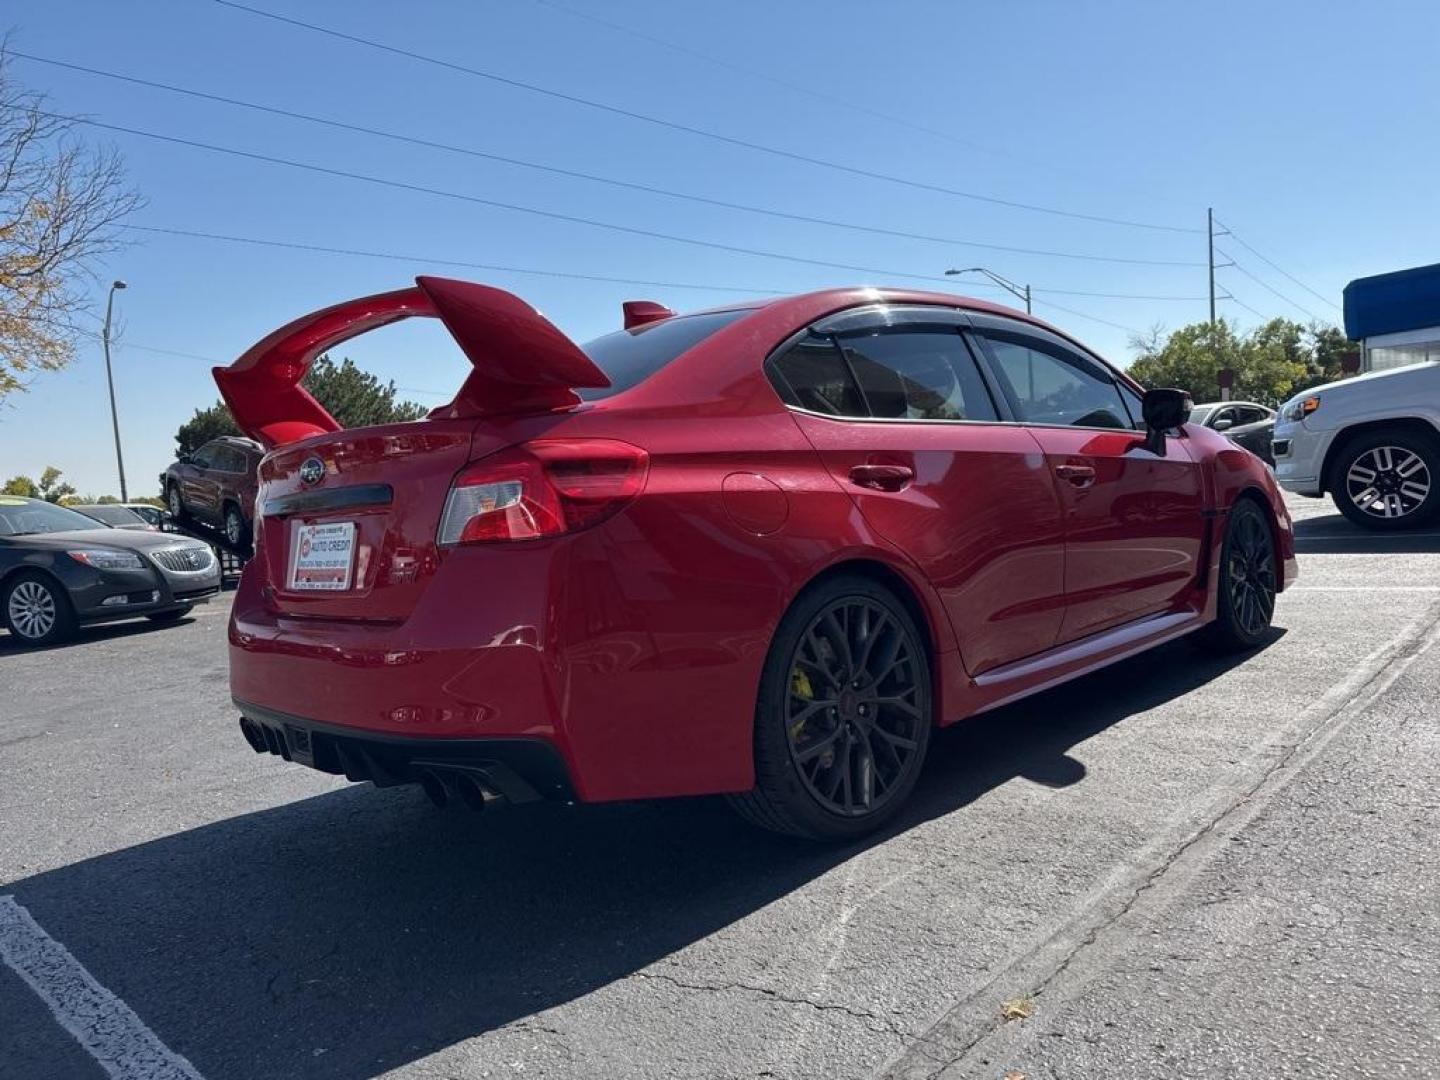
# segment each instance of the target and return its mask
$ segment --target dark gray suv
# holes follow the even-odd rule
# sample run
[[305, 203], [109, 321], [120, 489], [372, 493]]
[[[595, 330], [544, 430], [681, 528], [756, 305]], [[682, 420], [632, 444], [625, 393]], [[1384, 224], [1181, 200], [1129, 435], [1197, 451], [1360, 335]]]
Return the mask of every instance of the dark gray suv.
[[160, 479], [169, 514], [179, 523], [189, 519], [220, 528], [231, 547], [243, 547], [250, 542], [253, 523], [252, 519], [258, 482], [258, 465], [265, 452], [259, 443], [246, 438], [225, 436], [214, 439], [170, 465]]

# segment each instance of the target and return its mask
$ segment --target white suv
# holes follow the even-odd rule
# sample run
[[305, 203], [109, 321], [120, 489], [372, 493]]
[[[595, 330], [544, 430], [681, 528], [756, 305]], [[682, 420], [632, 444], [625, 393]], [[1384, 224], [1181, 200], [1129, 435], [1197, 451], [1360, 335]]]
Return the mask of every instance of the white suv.
[[1305, 391], [1283, 404], [1274, 429], [1275, 475], [1282, 488], [1315, 498], [1328, 492], [1338, 508], [1350, 521], [1372, 529], [1400, 529], [1420, 526], [1440, 511], [1440, 362], [1427, 362], [1362, 375]]

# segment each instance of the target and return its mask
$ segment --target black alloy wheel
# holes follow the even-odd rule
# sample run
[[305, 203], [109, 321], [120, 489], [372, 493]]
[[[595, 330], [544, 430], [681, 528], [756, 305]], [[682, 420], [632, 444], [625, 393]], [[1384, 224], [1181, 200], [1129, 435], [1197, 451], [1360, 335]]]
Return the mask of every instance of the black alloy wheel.
[[932, 718], [930, 665], [923, 638], [909, 613], [889, 590], [868, 578], [835, 578], [800, 599], [783, 622], [768, 657], [756, 719], [756, 790], [734, 800], [747, 818], [768, 828], [816, 839], [850, 839], [876, 828], [896, 810], [915, 785], [926, 750]]
[[1266, 640], [1273, 617], [1278, 586], [1277, 555], [1268, 514], [1249, 498], [1235, 502], [1229, 513], [1222, 545], [1215, 620], [1207, 627], [1203, 641], [1224, 651], [1252, 648]]

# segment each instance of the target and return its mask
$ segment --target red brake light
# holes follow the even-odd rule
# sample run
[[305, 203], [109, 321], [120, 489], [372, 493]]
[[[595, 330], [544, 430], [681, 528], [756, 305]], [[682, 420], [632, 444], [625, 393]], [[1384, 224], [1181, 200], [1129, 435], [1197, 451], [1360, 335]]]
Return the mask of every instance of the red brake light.
[[504, 450], [465, 467], [456, 477], [446, 503], [438, 538], [440, 546], [473, 543], [535, 539], [558, 535], [595, 525], [616, 513], [642, 491], [648, 471], [648, 453], [621, 441], [602, 439], [569, 440], [537, 440]]

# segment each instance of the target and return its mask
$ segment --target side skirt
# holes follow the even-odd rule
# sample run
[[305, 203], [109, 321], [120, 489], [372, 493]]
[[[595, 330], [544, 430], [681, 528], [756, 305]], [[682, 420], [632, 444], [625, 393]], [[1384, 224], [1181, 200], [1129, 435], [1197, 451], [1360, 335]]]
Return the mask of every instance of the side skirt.
[[990, 670], [970, 681], [969, 706], [963, 715], [975, 715], [1044, 691], [1197, 630], [1208, 621], [1200, 611], [1188, 610], [1152, 615]]

